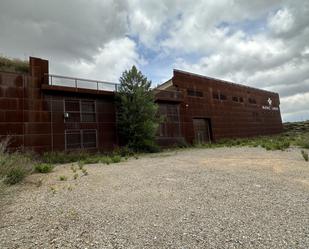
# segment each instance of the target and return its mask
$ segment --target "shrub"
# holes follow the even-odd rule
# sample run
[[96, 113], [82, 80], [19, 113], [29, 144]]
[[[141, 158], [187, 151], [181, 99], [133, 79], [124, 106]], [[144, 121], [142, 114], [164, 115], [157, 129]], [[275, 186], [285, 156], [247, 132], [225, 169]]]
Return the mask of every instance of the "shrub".
[[109, 164], [113, 162], [112, 161], [111, 157], [107, 156], [103, 156], [105, 157], [101, 157], [100, 162], [105, 164]]
[[135, 154], [133, 150], [126, 146], [122, 147], [119, 147], [115, 149], [113, 153], [117, 155], [120, 155], [122, 157], [134, 156], [134, 154]]
[[309, 149], [309, 135], [307, 134], [305, 134], [305, 135], [298, 138], [297, 145], [301, 147], [301, 148], [308, 149]]
[[48, 173], [52, 171], [53, 167], [51, 164], [43, 163], [39, 164], [38, 163], [35, 167], [35, 171], [39, 173]]
[[115, 155], [111, 157], [111, 161], [114, 163], [118, 163], [121, 162], [121, 157], [119, 155]]
[[305, 161], [308, 161], [309, 159], [308, 153], [303, 150], [302, 149], [301, 153]]
[[5, 179], [4, 181], [6, 184], [13, 185], [22, 181], [26, 175], [28, 173], [22, 168], [12, 168], [7, 174]]
[[5, 182], [8, 184], [14, 184], [22, 180], [26, 175], [30, 174], [33, 170], [32, 161], [28, 156], [28, 154], [23, 154], [18, 152], [10, 153], [7, 150], [7, 146], [8, 148], [10, 138], [7, 137], [1, 141], [0, 142], [0, 179], [5, 177]]
[[87, 159], [90, 155], [89, 153], [85, 152], [73, 152], [69, 153], [63, 152], [48, 152], [44, 153], [41, 159], [43, 163], [57, 164], [61, 164], [75, 162]]
[[67, 179], [67, 177], [65, 176], [59, 176], [59, 180], [62, 181], [66, 181]]
[[86, 169], [84, 168], [83, 167], [82, 172], [85, 176], [89, 174], [88, 173]]
[[13, 72], [28, 73], [29, 71], [29, 65], [28, 61], [24, 60], [16, 59], [11, 59], [6, 57], [0, 56], [0, 70], [2, 71]]
[[78, 161], [78, 165], [80, 170], [82, 170], [84, 166], [85, 162], [84, 164], [84, 161]]
[[90, 156], [88, 157], [83, 160], [84, 164], [95, 164], [100, 162], [100, 157], [98, 156]]

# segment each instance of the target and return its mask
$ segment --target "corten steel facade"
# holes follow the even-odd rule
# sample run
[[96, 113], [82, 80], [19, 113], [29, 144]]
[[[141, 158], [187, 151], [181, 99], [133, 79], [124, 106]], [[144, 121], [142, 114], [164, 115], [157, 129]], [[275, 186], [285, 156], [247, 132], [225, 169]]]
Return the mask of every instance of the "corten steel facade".
[[[282, 132], [282, 123], [279, 104], [280, 105], [279, 95], [276, 93], [258, 89], [216, 79], [186, 72], [178, 70], [174, 70], [173, 78], [157, 88], [159, 96], [161, 91], [174, 91], [167, 97], [157, 99], [161, 112], [167, 116], [166, 122], [161, 125], [158, 135], [162, 144], [170, 144], [182, 140], [189, 143], [198, 142], [205, 142], [216, 141], [223, 138], [234, 138], [273, 134]], [[178, 117], [174, 116], [178, 113]]]
[[[48, 61], [37, 58], [30, 58], [30, 74], [24, 74], [0, 72], [0, 137], [11, 136], [10, 146], [14, 148], [27, 148], [38, 152], [47, 151], [59, 151], [81, 149], [97, 151], [113, 150], [118, 144], [116, 118], [115, 93], [118, 84], [58, 76], [48, 74]], [[168, 146], [177, 143], [210, 142], [223, 138], [252, 136], [278, 133], [282, 131], [282, 125], [279, 104], [279, 96], [275, 93], [226, 82], [185, 72], [174, 70], [173, 78], [155, 89], [155, 99], [159, 106], [160, 113], [164, 116], [164, 120], [160, 125], [157, 135], [157, 140], [161, 146]]]

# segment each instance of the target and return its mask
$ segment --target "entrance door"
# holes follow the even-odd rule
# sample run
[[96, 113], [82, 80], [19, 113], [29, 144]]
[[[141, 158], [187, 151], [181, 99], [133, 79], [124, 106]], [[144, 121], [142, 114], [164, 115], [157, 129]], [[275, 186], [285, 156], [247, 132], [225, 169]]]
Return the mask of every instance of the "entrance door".
[[194, 118], [193, 120], [193, 124], [195, 136], [195, 142], [201, 144], [205, 143], [209, 143], [211, 142], [210, 129], [210, 124], [208, 119], [198, 118]]

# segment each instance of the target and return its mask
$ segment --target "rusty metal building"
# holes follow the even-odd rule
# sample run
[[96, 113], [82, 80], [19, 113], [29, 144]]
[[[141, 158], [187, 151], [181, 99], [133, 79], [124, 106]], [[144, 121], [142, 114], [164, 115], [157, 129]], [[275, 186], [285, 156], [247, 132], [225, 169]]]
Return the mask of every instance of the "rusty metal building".
[[[29, 74], [0, 72], [0, 137], [11, 136], [11, 147], [17, 148], [21, 147], [40, 152], [45, 151], [84, 149], [98, 151], [110, 150], [119, 144], [116, 129], [116, 109], [114, 96], [118, 84], [106, 82], [59, 76], [49, 74], [48, 61], [38, 58], [30, 57], [29, 68]], [[174, 70], [174, 78], [154, 89], [156, 101], [159, 105], [160, 113], [165, 117], [158, 131], [157, 140], [163, 146], [167, 146], [177, 143], [209, 142], [228, 137], [244, 137], [278, 133], [282, 131], [282, 126], [278, 94], [185, 72]]]
[[166, 116], [165, 122], [161, 124], [158, 136], [160, 143], [168, 145], [180, 141], [184, 141], [188, 143], [202, 143], [214, 141], [224, 138], [232, 138], [247, 137], [263, 135], [276, 134], [282, 132], [282, 123], [280, 111], [280, 104], [279, 95], [276, 93], [250, 87], [178, 70], [174, 70], [172, 79], [157, 87], [157, 101], [160, 107], [161, 113]]

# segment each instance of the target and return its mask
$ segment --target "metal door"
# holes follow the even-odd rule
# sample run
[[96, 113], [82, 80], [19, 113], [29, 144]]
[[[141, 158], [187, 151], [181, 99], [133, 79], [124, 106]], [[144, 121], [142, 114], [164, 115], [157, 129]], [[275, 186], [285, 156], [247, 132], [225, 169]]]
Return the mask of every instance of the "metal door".
[[211, 142], [210, 131], [210, 127], [209, 120], [207, 119], [199, 118], [195, 118], [193, 119], [193, 123], [195, 138], [195, 142], [199, 144], [207, 143]]

